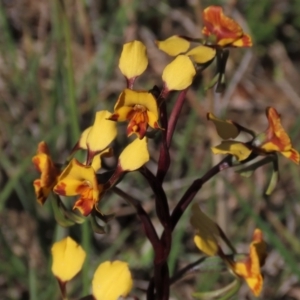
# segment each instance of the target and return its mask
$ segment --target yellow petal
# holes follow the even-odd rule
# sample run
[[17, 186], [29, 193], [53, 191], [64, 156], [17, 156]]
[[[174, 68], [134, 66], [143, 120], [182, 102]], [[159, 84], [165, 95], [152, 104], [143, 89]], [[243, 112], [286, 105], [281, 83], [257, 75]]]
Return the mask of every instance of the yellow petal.
[[194, 204], [192, 208], [192, 215], [190, 220], [191, 224], [194, 228], [196, 230], [196, 234], [194, 238], [194, 241], [197, 247], [203, 252], [209, 256], [213, 256], [217, 254], [218, 248], [217, 238], [219, 235], [219, 230], [215, 222], [214, 222], [206, 215], [202, 212], [197, 204]]
[[101, 264], [100, 264], [96, 271], [95, 271], [92, 283], [92, 293], [96, 300], [117, 300], [121, 297], [125, 297], [128, 295], [132, 288], [133, 283], [130, 271], [127, 263], [120, 261], [115, 261], [111, 262], [107, 261]]
[[196, 73], [195, 68], [192, 62], [188, 56], [182, 55], [178, 55], [172, 62], [166, 66], [163, 72], [162, 77], [163, 80], [166, 86], [169, 91], [174, 90], [183, 90], [192, 84], [193, 79]]
[[108, 111], [104, 110], [102, 111], [98, 111], [96, 114], [94, 123], [92, 127], [88, 133], [86, 141], [87, 143], [87, 147], [90, 152], [96, 152], [96, 153], [103, 150], [108, 147], [111, 142], [113, 141], [117, 134], [117, 127], [116, 123], [109, 120], [107, 120], [111, 115], [112, 114]]
[[196, 63], [203, 64], [208, 62], [213, 59], [216, 55], [216, 50], [210, 47], [200, 45], [192, 49], [188, 52], [187, 51], [186, 55], [191, 57]]
[[[126, 106], [122, 106], [115, 110], [115, 111], [110, 118], [110, 120], [122, 122], [128, 120], [128, 116], [129, 116], [133, 109], [133, 107]], [[119, 102], [115, 103], [118, 104], [118, 103]]]
[[185, 52], [189, 49], [190, 45], [190, 42], [178, 36], [173, 36], [163, 41], [157, 41], [155, 42], [158, 48], [166, 53], [171, 56], [177, 56], [177, 55]]
[[78, 147], [81, 149], [85, 149], [86, 151], [87, 147], [87, 138], [89, 133], [92, 128], [92, 126], [91, 126], [87, 128], [82, 132], [82, 133], [79, 140], [78, 145]]
[[223, 120], [218, 118], [214, 115], [212, 113], [208, 113], [207, 115], [207, 119], [212, 121], [214, 124], [216, 128], [218, 134], [221, 138], [226, 140], [232, 138], [236, 138], [240, 132], [240, 131], [236, 125], [230, 120]]
[[[125, 89], [120, 95], [116, 104], [114, 108], [115, 112], [118, 113], [121, 107], [133, 107], [137, 105], [143, 106], [144, 107], [155, 115], [156, 119], [158, 119], [158, 107], [157, 102], [155, 98], [150, 92], [144, 91], [136, 91], [129, 89]], [[124, 114], [129, 111], [126, 109], [119, 116], [124, 118]]]
[[216, 154], [229, 154], [234, 156], [239, 161], [241, 161], [247, 158], [248, 158], [252, 151], [243, 143], [234, 141], [221, 141], [223, 142], [219, 145], [211, 148], [213, 153]]
[[102, 166], [101, 157], [109, 157], [113, 156], [113, 150], [112, 148], [108, 148], [106, 149], [97, 155], [95, 155], [92, 161], [91, 166], [95, 171], [99, 170], [101, 167]]
[[140, 168], [141, 167], [146, 163], [148, 162], [150, 157], [149, 154], [147, 147], [147, 139], [145, 136], [144, 138], [140, 140], [139, 138], [136, 139], [126, 147], [120, 155], [119, 160], [120, 167], [121, 167], [123, 171], [133, 171]]
[[52, 264], [52, 273], [62, 282], [66, 282], [72, 279], [81, 269], [84, 262], [86, 256], [85, 252], [80, 245], [75, 242], [71, 237], [67, 237], [62, 240], [58, 242], [54, 243], [51, 249], [53, 261]]
[[54, 192], [58, 194], [68, 196], [72, 196], [80, 194], [82, 187], [86, 186], [96, 190], [98, 189], [98, 185], [95, 173], [95, 171], [92, 166], [86, 166], [77, 161], [74, 157], [63, 171], [59, 177], [57, 183], [54, 187]]
[[148, 64], [148, 60], [146, 52], [146, 48], [142, 42], [138, 41], [135, 40], [135, 41], [127, 43], [123, 45], [123, 48], [119, 62], [119, 67], [123, 75], [128, 79], [130, 79], [138, 76], [142, 74], [146, 69]]

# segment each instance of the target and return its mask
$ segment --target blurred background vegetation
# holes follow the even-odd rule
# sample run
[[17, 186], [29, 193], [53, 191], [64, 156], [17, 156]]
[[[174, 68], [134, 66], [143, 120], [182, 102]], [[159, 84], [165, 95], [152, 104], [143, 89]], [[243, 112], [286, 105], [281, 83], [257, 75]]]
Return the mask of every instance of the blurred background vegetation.
[[[139, 38], [147, 47], [150, 62], [147, 71], [137, 82], [136, 88], [149, 89], [156, 84], [161, 86], [161, 72], [170, 59], [155, 47], [154, 41], [176, 34], [201, 37], [202, 10], [209, 5], [219, 4], [253, 36], [254, 47], [248, 50], [232, 49], [227, 68], [227, 89], [221, 97], [211, 91], [205, 92], [204, 87], [214, 75], [213, 68], [198, 76], [188, 94], [172, 144], [172, 166], [164, 186], [173, 207], [190, 183], [219, 161], [220, 157], [212, 157], [209, 147], [220, 141], [205, 116], [208, 110], [223, 115], [259, 132], [265, 130], [267, 123], [264, 113], [266, 107], [272, 105], [281, 113], [284, 126], [290, 133], [296, 149], [300, 150], [300, 17], [300, 0], [242, 0], [215, 1], [201, 0], [117, 0], [1, 0], [0, 7], [0, 225], [0, 299], [59, 299], [58, 285], [50, 273], [50, 245], [57, 239], [69, 233], [82, 244], [89, 254], [83, 273], [67, 287], [74, 299], [88, 294], [92, 274], [100, 261], [117, 258], [128, 261], [136, 279], [136, 293], [146, 288], [151, 275], [152, 253], [150, 244], [145, 240], [134, 211], [121, 198], [111, 194], [107, 195], [101, 204], [105, 213], [115, 212], [116, 217], [109, 225], [107, 235], [96, 235], [92, 233], [89, 222], [65, 230], [55, 222], [50, 202], [43, 207], [36, 204], [32, 183], [38, 175], [30, 162], [39, 141], [46, 140], [56, 162], [63, 162], [82, 130], [92, 123], [95, 111], [102, 109], [112, 109], [118, 95], [125, 86], [125, 81], [118, 68], [118, 59], [123, 43]], [[229, 170], [204, 186], [194, 200], [217, 221], [240, 251], [247, 252], [254, 228], [259, 227], [264, 231], [269, 247], [269, 257], [264, 268], [265, 282], [261, 299], [300, 299], [300, 199], [299, 168], [281, 156], [280, 161], [281, 179], [270, 198], [262, 197], [269, 175], [269, 167], [259, 168], [251, 178], [246, 179]], [[201, 255], [194, 245], [188, 211], [175, 229], [169, 264], [172, 275], [180, 268], [198, 259]], [[205, 291], [219, 287], [230, 281], [226, 275], [221, 282], [213, 273], [205, 274], [193, 274], [172, 286], [172, 299], [191, 299], [192, 291]], [[139, 174], [129, 174], [119, 186], [143, 202], [157, 229], [161, 231], [154, 210], [153, 195]], [[155, 140], [151, 145], [152, 158], [148, 168], [155, 170], [158, 155], [158, 148]], [[234, 299], [253, 299], [245, 284]], [[121, 150], [126, 142], [125, 134], [119, 134], [115, 147]], [[169, 101], [169, 110], [175, 98], [175, 93]], [[106, 165], [111, 166], [116, 162], [108, 161]], [[124, 133], [125, 125], [120, 125]]]

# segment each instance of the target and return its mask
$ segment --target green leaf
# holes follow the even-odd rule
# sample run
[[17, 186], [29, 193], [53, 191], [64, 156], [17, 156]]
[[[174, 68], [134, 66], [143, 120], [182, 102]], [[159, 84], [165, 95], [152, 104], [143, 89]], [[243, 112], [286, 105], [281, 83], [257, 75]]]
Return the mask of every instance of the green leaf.
[[251, 176], [256, 169], [272, 161], [274, 161], [274, 156], [272, 155], [273, 156], [268, 156], [256, 162], [238, 170], [236, 170], [236, 173], [238, 173], [242, 176], [248, 178]]
[[74, 221], [69, 219], [64, 212], [64, 211], [62, 208], [62, 203], [59, 197], [60, 196], [54, 195], [53, 199], [51, 199], [52, 207], [53, 207], [55, 220], [56, 220], [58, 224], [64, 227], [68, 227], [74, 225], [75, 223]]
[[272, 173], [268, 186], [266, 190], [265, 195], [269, 196], [274, 190], [276, 186], [279, 179], [278, 159], [278, 158], [277, 154], [276, 157], [273, 161], [273, 168]]

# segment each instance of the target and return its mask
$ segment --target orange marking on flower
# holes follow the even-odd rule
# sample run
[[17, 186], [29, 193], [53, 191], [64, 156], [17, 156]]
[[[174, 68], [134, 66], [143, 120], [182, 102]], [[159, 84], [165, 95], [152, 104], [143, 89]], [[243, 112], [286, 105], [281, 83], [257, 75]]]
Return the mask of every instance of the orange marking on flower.
[[63, 196], [66, 196], [66, 184], [63, 182], [61, 182], [57, 184], [54, 190], [55, 192], [56, 193]]
[[262, 242], [263, 240], [263, 235], [261, 230], [257, 229], [255, 229], [255, 232], [254, 230], [252, 241], [255, 242]]
[[111, 115], [108, 119], [108, 120], [117, 121], [118, 121], [119, 117], [119, 114], [117, 113], [115, 113]]
[[233, 42], [232, 46], [237, 47], [251, 47], [253, 45], [251, 37], [247, 34], [245, 34], [242, 36], [243, 37], [239, 39], [234, 42]]
[[34, 184], [33, 182], [34, 186], [35, 186], [39, 188], [40, 186], [41, 188], [41, 180], [39, 179], [34, 180]]
[[299, 152], [293, 148], [289, 151], [288, 150], [289, 154], [287, 157], [294, 162], [294, 163], [299, 164], [300, 158]]
[[94, 203], [91, 199], [89, 199], [79, 198], [75, 203], [73, 207], [74, 211], [76, 209], [78, 209], [82, 215], [87, 216], [91, 213], [92, 209], [93, 209]]
[[49, 149], [47, 145], [43, 140], [41, 143], [40, 141], [39, 145], [38, 143], [37, 154], [45, 153], [44, 154], [50, 155], [50, 153]]
[[89, 215], [91, 212], [95, 203], [95, 201], [93, 198], [93, 190], [89, 182], [86, 182], [77, 188], [78, 194], [80, 194], [80, 198], [76, 201], [73, 207], [73, 209], [77, 209], [85, 216]]
[[160, 125], [159, 127], [158, 122], [155, 122], [154, 125], [155, 130], [156, 129], [160, 128]]
[[142, 105], [136, 104], [133, 108], [129, 113], [127, 116], [127, 120], [129, 120], [129, 123], [127, 129], [127, 135], [129, 136], [134, 133], [136, 133], [139, 137], [141, 140], [145, 135], [146, 133], [149, 120], [147, 113], [147, 109]]
[[40, 156], [34, 156], [32, 159], [32, 161], [37, 171], [41, 173], [42, 172], [41, 168], [40, 164], [41, 166], [41, 161], [39, 157]]

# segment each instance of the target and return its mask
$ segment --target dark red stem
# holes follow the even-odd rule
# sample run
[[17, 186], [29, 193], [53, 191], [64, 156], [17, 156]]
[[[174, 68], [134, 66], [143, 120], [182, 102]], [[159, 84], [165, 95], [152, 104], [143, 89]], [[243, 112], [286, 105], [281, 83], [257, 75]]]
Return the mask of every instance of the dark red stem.
[[156, 256], [157, 261], [154, 263], [159, 263], [165, 261], [169, 254], [171, 246], [171, 232], [172, 234], [171, 226], [171, 222], [168, 201], [166, 195], [163, 189], [161, 183], [157, 179], [151, 172], [151, 171], [144, 166], [140, 170], [141, 174], [146, 178], [155, 196], [155, 202], [156, 212], [159, 219], [161, 223], [164, 228], [165, 234], [161, 240], [162, 246], [164, 249], [164, 254], [162, 257]]
[[169, 149], [171, 142], [179, 116], [180, 113], [183, 106], [188, 89], [187, 87], [185, 90], [183, 90], [180, 92], [169, 118], [168, 125], [166, 142]]
[[168, 121], [167, 110], [165, 100], [161, 103], [160, 112], [160, 120], [162, 128], [163, 128], [162, 133], [162, 142], [160, 148], [160, 154], [158, 162], [158, 167], [156, 177], [158, 181], [162, 183], [170, 165], [170, 159], [169, 150], [167, 144]]
[[220, 162], [209, 170], [205, 175], [200, 178], [195, 180], [187, 190], [175, 207], [172, 214], [171, 215], [171, 227], [173, 231], [175, 227], [188, 206], [191, 202], [197, 193], [202, 187], [204, 183], [205, 183], [221, 171], [228, 168], [232, 166], [231, 159], [232, 161], [232, 156], [227, 156]]
[[148, 215], [143, 208], [139, 200], [135, 199], [120, 189], [116, 187], [113, 187], [113, 191], [124, 199], [128, 202], [136, 209], [138, 217], [139, 217], [141, 222], [143, 226], [143, 229], [147, 237], [151, 243], [156, 255], [161, 256], [164, 254], [164, 250], [161, 245], [161, 243], [153, 225]]

